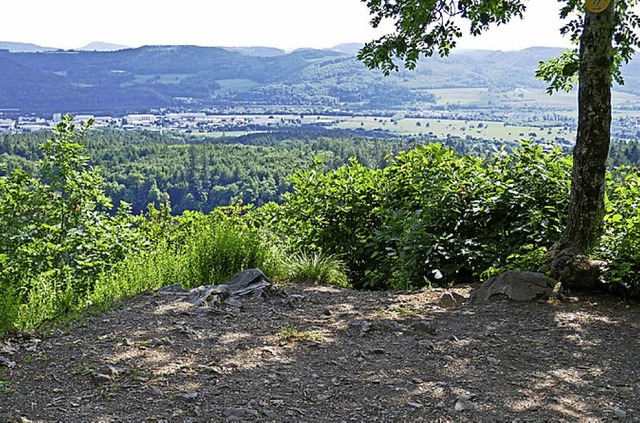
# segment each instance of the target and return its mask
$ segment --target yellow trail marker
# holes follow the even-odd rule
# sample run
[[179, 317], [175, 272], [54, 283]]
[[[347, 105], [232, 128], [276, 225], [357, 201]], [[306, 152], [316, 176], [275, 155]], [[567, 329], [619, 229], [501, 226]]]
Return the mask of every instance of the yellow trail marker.
[[592, 13], [601, 13], [606, 10], [609, 5], [611, 1], [612, 0], [586, 0], [585, 5], [587, 10]]

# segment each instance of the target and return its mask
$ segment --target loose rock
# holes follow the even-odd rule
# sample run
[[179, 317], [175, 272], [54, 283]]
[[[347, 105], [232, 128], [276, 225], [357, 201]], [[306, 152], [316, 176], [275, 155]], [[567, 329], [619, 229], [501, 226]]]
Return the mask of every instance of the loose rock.
[[471, 401], [472, 397], [473, 396], [465, 395], [457, 398], [454, 408], [456, 412], [472, 410], [476, 410], [479, 406], [477, 404]]
[[484, 282], [478, 290], [473, 292], [470, 297], [471, 304], [479, 304], [487, 302], [493, 297], [505, 297], [514, 301], [530, 301], [539, 298], [551, 298], [557, 283], [542, 273], [518, 271], [508, 271], [496, 276], [495, 276]]

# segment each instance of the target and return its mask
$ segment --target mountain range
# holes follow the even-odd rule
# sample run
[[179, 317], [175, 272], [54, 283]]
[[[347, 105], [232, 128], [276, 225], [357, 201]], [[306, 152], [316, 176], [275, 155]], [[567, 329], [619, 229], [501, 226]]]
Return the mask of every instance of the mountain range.
[[[496, 91], [524, 88], [542, 89], [546, 85], [533, 77], [539, 60], [557, 56], [562, 49], [546, 48], [531, 48], [519, 51], [459, 51], [446, 58], [424, 58], [413, 71], [402, 70], [386, 78], [379, 72], [369, 70], [355, 58], [359, 44], [343, 44], [327, 50], [301, 49], [288, 53], [275, 48], [255, 47], [146, 46], [134, 49], [99, 43], [77, 50], [59, 50], [13, 43], [0, 43], [0, 108], [45, 114], [58, 112], [123, 113], [161, 108], [181, 107], [196, 108], [246, 106], [306, 106], [360, 110], [390, 110], [427, 104], [435, 101], [434, 89], [451, 88], [483, 88]], [[632, 61], [625, 69], [626, 82], [625, 91], [640, 95], [640, 67]]]

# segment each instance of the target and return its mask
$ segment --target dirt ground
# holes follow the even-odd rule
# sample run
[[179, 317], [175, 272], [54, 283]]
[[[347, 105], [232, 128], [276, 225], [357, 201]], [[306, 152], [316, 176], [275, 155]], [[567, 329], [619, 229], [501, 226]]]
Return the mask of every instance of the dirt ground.
[[[9, 339], [0, 343], [0, 422], [203, 422], [246, 421], [303, 422], [561, 422], [640, 421], [640, 306], [609, 297], [586, 297], [560, 302], [509, 303], [501, 300], [484, 305], [439, 306], [444, 290], [405, 292], [359, 292], [327, 286], [289, 285], [283, 287], [288, 294], [244, 299], [241, 307], [224, 306], [195, 308], [176, 293], [150, 293], [127, 300], [108, 313], [92, 316], [43, 337]], [[453, 290], [468, 298], [471, 286]]]

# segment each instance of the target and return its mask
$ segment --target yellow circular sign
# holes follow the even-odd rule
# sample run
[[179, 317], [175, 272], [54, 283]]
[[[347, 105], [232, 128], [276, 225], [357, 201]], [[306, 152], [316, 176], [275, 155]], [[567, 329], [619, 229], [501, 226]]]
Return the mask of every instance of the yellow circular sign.
[[600, 13], [606, 10], [609, 5], [611, 0], [586, 0], [586, 1], [585, 5], [587, 10], [592, 13]]

